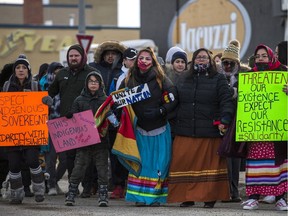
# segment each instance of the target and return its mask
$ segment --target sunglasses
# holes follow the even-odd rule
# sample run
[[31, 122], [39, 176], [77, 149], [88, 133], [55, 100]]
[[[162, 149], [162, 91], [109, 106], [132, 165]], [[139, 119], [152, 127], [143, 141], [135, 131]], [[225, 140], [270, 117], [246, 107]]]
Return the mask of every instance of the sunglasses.
[[231, 61], [222, 61], [222, 64], [225, 66], [231, 65], [229, 66], [233, 67], [235, 66], [235, 62]]

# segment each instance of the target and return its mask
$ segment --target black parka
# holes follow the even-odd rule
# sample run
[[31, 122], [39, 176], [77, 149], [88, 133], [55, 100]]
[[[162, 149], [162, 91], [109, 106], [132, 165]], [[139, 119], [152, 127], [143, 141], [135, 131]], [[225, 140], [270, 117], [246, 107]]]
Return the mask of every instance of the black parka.
[[178, 135], [192, 137], [221, 137], [218, 128], [214, 123], [216, 121], [224, 121], [225, 119], [226, 125], [231, 120], [234, 113], [234, 106], [227, 81], [223, 74], [217, 73], [209, 76], [203, 73], [192, 74], [189, 70], [178, 79], [177, 86], [179, 101], [175, 130], [175, 135]]
[[84, 69], [76, 73], [72, 72], [69, 67], [66, 67], [60, 70], [57, 74], [53, 83], [50, 85], [48, 90], [49, 96], [54, 97], [59, 93], [60, 93], [61, 104], [60, 107], [60, 114], [61, 116], [65, 116], [67, 112], [71, 109], [71, 106], [75, 98], [80, 95], [81, 92], [84, 86], [87, 75], [91, 72], [96, 70], [96, 69], [85, 64]]

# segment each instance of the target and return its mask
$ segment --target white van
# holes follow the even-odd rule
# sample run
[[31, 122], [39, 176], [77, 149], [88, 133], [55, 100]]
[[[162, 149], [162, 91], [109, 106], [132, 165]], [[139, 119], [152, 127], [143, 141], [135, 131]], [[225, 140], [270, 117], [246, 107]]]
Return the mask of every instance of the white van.
[[[154, 41], [150, 39], [141, 39], [137, 40], [131, 40], [119, 41], [127, 47], [129, 47], [137, 49], [138, 51], [144, 48], [149, 47], [153, 48], [153, 49], [157, 57], [158, 55], [158, 47], [156, 46]], [[89, 51], [87, 54], [87, 63], [93, 62], [94, 60], [94, 55], [95, 51], [99, 44], [91, 44]], [[67, 64], [66, 55], [69, 48], [69, 46], [60, 50], [59, 55], [60, 64], [61, 62], [66, 68]]]

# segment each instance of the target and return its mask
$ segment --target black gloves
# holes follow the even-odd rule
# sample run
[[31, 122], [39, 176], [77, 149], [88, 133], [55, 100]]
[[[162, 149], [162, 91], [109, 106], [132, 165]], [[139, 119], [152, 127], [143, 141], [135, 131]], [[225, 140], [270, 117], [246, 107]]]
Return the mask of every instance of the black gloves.
[[143, 114], [145, 118], [150, 119], [154, 119], [162, 117], [166, 115], [166, 109], [163, 107], [160, 107], [156, 108], [147, 108], [144, 112], [144, 114]]
[[53, 104], [53, 99], [49, 96], [44, 96], [42, 99], [42, 103], [48, 106], [49, 107], [51, 107]]
[[67, 112], [65, 116], [66, 118], [71, 119], [73, 117], [73, 113], [71, 112]]

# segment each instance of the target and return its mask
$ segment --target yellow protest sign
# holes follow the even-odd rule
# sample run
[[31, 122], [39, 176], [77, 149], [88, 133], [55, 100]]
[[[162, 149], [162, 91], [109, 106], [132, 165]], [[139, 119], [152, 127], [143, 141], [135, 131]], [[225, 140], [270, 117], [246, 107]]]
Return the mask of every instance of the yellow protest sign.
[[283, 141], [287, 140], [288, 127], [287, 104], [287, 99], [288, 97], [283, 91], [284, 84], [288, 83], [288, 72], [272, 71], [266, 71], [264, 72], [255, 72], [239, 73], [238, 82], [238, 105], [237, 110], [236, 133], [236, 141]]
[[0, 146], [22, 146], [47, 145], [48, 141], [48, 128], [46, 123], [48, 120], [48, 107], [42, 103], [42, 97], [47, 96], [47, 92], [1, 92], [0, 95]]

